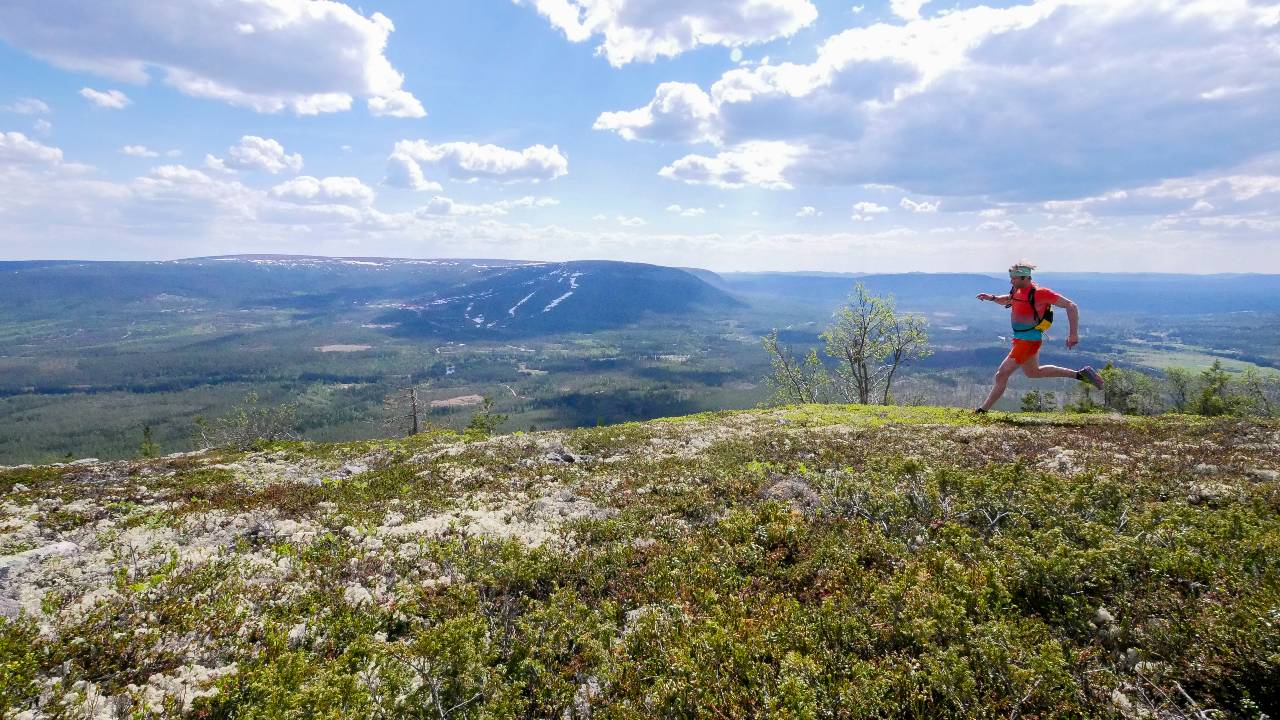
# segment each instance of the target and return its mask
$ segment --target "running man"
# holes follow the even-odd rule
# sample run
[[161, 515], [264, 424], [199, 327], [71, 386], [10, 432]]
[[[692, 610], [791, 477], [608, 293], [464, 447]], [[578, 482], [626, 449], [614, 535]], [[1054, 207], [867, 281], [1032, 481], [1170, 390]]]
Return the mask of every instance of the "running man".
[[1010, 308], [1013, 332], [1012, 348], [995, 373], [993, 387], [985, 401], [973, 412], [986, 414], [1004, 393], [1009, 377], [1020, 367], [1028, 378], [1064, 377], [1089, 382], [1099, 389], [1103, 387], [1103, 379], [1092, 367], [1086, 366], [1078, 371], [1051, 365], [1040, 365], [1038, 355], [1042, 342], [1043, 333], [1052, 322], [1052, 305], [1065, 309], [1069, 322], [1069, 333], [1065, 345], [1069, 350], [1078, 344], [1078, 308], [1071, 300], [1047, 288], [1036, 286], [1032, 281], [1033, 264], [1021, 259], [1009, 269], [1011, 293], [998, 296], [983, 292], [976, 296], [979, 301], [994, 301]]

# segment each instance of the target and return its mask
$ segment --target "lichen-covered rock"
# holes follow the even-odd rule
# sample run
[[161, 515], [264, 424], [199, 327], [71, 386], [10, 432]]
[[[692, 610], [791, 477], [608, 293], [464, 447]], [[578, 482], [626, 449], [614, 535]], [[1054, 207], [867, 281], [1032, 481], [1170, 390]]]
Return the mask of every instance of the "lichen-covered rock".
[[810, 513], [816, 510], [820, 503], [820, 496], [807, 482], [795, 477], [781, 477], [761, 490], [760, 495], [761, 499], [783, 502], [795, 509], [805, 513]]
[[343, 594], [343, 599], [345, 603], [354, 607], [371, 604], [373, 600], [372, 594], [363, 586], [356, 584], [351, 584], [346, 587]]
[[294, 445], [253, 453], [212, 452], [169, 458], [0, 470], [0, 613], [6, 648], [37, 648], [4, 667], [23, 689], [4, 717], [143, 717], [164, 707], [221, 717], [267, 714], [263, 698], [321, 714], [395, 717], [434, 704], [459, 716], [674, 716], [702, 711], [681, 699], [712, 697], [726, 717], [758, 714], [839, 715], [838, 701], [865, 691], [881, 715], [910, 714], [873, 687], [914, 688], [935, 698], [939, 715], [1184, 717], [1192, 708], [1177, 683], [1200, 705], [1247, 716], [1231, 695], [1211, 696], [1225, 679], [1264, 699], [1269, 645], [1240, 638], [1265, 638], [1280, 624], [1271, 563], [1279, 534], [1275, 423], [1111, 418], [1084, 416], [982, 419], [939, 409], [805, 406], [465, 441], [449, 436], [346, 445]]

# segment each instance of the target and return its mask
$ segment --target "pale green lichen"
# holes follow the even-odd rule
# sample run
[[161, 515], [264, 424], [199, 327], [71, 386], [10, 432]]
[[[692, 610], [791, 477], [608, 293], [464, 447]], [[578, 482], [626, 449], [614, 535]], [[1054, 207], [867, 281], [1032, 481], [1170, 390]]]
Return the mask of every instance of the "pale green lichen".
[[0, 471], [5, 576], [0, 582], [0, 700], [8, 715], [60, 717], [108, 706], [141, 716], [285, 717], [420, 716], [479, 717], [1024, 716], [1190, 715], [1201, 707], [1244, 718], [1276, 709], [1280, 650], [1280, 425], [1274, 422], [1038, 414], [975, 416], [952, 408], [795, 406], [481, 439], [447, 433], [347, 444], [281, 443], [250, 453], [216, 452], [151, 460]]

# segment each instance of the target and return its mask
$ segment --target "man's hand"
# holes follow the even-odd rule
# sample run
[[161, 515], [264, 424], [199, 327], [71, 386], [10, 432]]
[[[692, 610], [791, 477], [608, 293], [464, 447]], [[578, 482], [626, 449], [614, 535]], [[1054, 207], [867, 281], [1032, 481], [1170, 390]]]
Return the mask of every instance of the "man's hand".
[[975, 297], [981, 301], [985, 301], [994, 300], [995, 296], [991, 294], [987, 293], [980, 293]]
[[1077, 335], [1073, 333], [1068, 336], [1065, 342], [1066, 349], [1071, 349], [1079, 343], [1079, 339]]

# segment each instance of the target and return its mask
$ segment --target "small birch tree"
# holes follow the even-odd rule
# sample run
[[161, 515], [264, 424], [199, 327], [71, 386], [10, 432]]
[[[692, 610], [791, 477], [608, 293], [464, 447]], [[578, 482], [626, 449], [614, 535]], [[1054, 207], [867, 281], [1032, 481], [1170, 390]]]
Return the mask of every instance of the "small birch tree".
[[773, 388], [775, 401], [805, 403], [831, 401], [866, 404], [876, 401], [888, 405], [892, 400], [892, 384], [896, 374], [903, 365], [931, 354], [924, 319], [919, 316], [898, 314], [892, 297], [876, 296], [859, 283], [846, 304], [836, 310], [834, 321], [820, 336], [825, 343], [824, 353], [835, 361], [835, 369], [831, 371], [812, 348], [802, 362], [787, 348], [779, 344], [776, 330], [763, 339], [764, 348], [771, 355], [772, 375], [765, 381]]
[[1194, 379], [1190, 371], [1181, 367], [1170, 366], [1165, 368], [1164, 372], [1167, 390], [1170, 398], [1170, 403], [1175, 411], [1180, 413], [1188, 411], [1192, 402]]
[[889, 405], [892, 398], [891, 389], [895, 373], [904, 364], [914, 360], [922, 359], [933, 353], [929, 346], [924, 318], [917, 315], [900, 315], [895, 312], [892, 296], [887, 301], [890, 320], [887, 333], [888, 353], [886, 360], [888, 367], [884, 382], [882, 404]]
[[242, 403], [234, 407], [229, 413], [210, 422], [201, 417], [195, 417], [198, 444], [203, 448], [226, 447], [238, 450], [247, 450], [259, 443], [267, 443], [285, 440], [295, 440], [299, 438], [295, 428], [297, 421], [297, 404], [283, 404], [272, 406], [264, 406], [259, 403], [259, 397], [256, 392], [249, 392]]
[[778, 338], [778, 329], [773, 329], [771, 333], [762, 339], [762, 345], [771, 358], [772, 374], [764, 380], [771, 389], [773, 401], [779, 403], [816, 403], [824, 401], [829, 383], [829, 378], [826, 370], [818, 356], [816, 349], [811, 348], [803, 360], [797, 359], [789, 346], [780, 345]]

